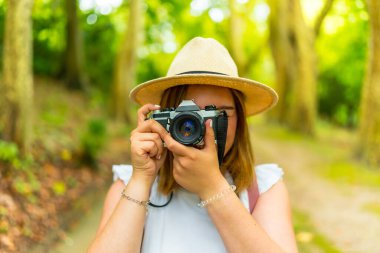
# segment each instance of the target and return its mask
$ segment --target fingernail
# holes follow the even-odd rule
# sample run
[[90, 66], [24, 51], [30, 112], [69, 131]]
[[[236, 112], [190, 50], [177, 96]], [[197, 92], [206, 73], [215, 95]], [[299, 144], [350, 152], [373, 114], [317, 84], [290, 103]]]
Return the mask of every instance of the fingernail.
[[213, 121], [211, 119], [209, 125], [211, 128], [213, 125]]
[[161, 108], [160, 107], [162, 106], [158, 105], [154, 104], [156, 105], [153, 106]]
[[156, 158], [158, 159], [156, 160], [160, 160], [161, 156], [162, 155], [158, 155]]

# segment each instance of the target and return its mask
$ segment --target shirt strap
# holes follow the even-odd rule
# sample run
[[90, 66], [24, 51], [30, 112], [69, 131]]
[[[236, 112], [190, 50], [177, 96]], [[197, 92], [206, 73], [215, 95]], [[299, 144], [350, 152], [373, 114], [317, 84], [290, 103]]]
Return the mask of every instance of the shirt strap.
[[249, 186], [247, 190], [248, 194], [249, 209], [251, 214], [252, 214], [255, 207], [258, 199], [259, 197], [259, 193], [258, 186], [256, 180], [254, 180], [250, 186]]

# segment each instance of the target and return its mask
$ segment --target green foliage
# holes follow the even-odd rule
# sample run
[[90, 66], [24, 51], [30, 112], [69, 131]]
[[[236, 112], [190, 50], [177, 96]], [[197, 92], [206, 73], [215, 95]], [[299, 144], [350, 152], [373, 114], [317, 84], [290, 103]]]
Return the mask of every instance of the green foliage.
[[14, 168], [16, 171], [13, 172], [13, 176], [14, 178], [12, 182], [12, 188], [19, 194], [24, 197], [29, 201], [33, 203], [37, 202], [38, 198], [35, 194], [37, 194], [41, 188], [41, 184], [39, 180], [34, 173], [34, 172], [30, 165], [24, 165], [29, 163], [25, 162], [24, 161], [23, 167], [19, 168]]
[[8, 213], [8, 209], [3, 206], [0, 206], [0, 234], [4, 234], [8, 233], [9, 229], [9, 223], [4, 219], [2, 218], [7, 216], [9, 212]]
[[17, 145], [15, 143], [7, 142], [0, 140], [0, 161], [6, 162], [9, 163], [14, 163], [18, 160], [19, 152]]
[[69, 177], [66, 181], [66, 185], [70, 188], [75, 188], [78, 184], [78, 182], [76, 178], [74, 177]]
[[368, 33], [368, 19], [363, 5], [360, 4], [361, 1], [346, 1], [344, 6], [343, 2], [337, 2], [338, 5], [347, 8], [345, 12], [339, 12], [339, 8], [331, 14], [333, 19], [331, 23], [335, 22], [337, 27], [335, 33], [322, 35], [317, 44], [317, 48], [319, 53], [319, 65], [320, 70], [318, 92], [319, 113], [324, 117], [337, 124], [352, 127], [357, 125], [358, 121], [358, 109], [361, 97], [361, 89], [364, 77], [366, 52]]
[[0, 206], [0, 217], [6, 216], [8, 213], [8, 209], [3, 206]]
[[33, 68], [35, 73], [38, 74], [57, 77], [61, 74], [64, 62], [65, 36], [65, 28], [66, 20], [63, 7], [64, 1], [55, 1], [35, 0], [32, 16], [33, 22]]
[[[80, 26], [83, 32], [82, 33], [84, 45], [85, 61], [84, 69], [87, 73], [90, 79], [90, 83], [102, 91], [107, 95], [109, 95], [112, 81], [113, 79], [113, 69], [115, 58], [115, 43], [117, 38], [117, 34], [111, 16], [102, 15], [94, 11], [90, 11], [85, 13], [81, 13], [80, 20]], [[87, 20], [91, 17], [96, 18], [96, 23], [92, 24], [88, 24]]]
[[32, 166], [34, 162], [32, 158], [30, 157], [21, 158], [16, 144], [0, 140], [0, 162], [5, 163], [6, 167], [4, 174], [8, 174], [12, 173], [11, 175], [13, 178], [12, 187], [16, 192], [25, 197], [31, 202], [35, 202], [37, 198], [33, 195], [40, 190], [41, 185], [38, 179], [35, 175], [33, 171]]
[[371, 202], [369, 203], [365, 203], [367, 204], [363, 205], [362, 209], [365, 211], [375, 214], [378, 216], [380, 216], [380, 203], [376, 202]]
[[16, 191], [22, 195], [30, 195], [35, 192], [37, 192], [40, 188], [40, 184], [38, 180], [33, 176], [30, 176], [34, 174], [28, 174], [29, 178], [27, 179], [19, 178], [15, 178], [13, 182], [13, 186]]
[[54, 105], [50, 105], [41, 112], [41, 116], [40, 116], [42, 120], [50, 125], [56, 127], [62, 127], [67, 119], [67, 113], [69, 108], [68, 108], [67, 104], [63, 104], [58, 106], [57, 105], [56, 101], [51, 101], [51, 103], [55, 103]]
[[65, 194], [66, 192], [66, 186], [64, 182], [60, 181], [57, 181], [53, 183], [52, 188], [53, 191], [56, 196], [61, 196]]
[[380, 187], [380, 172], [376, 170], [372, 170], [359, 163], [346, 159], [342, 161], [335, 161], [322, 167], [320, 171], [327, 178], [336, 182], [353, 185], [363, 185], [374, 187]]
[[86, 130], [83, 134], [81, 140], [81, 152], [83, 161], [92, 165], [95, 165], [96, 158], [98, 157], [99, 153], [105, 145], [106, 139], [106, 126], [104, 121], [100, 119], [91, 119], [88, 124]]

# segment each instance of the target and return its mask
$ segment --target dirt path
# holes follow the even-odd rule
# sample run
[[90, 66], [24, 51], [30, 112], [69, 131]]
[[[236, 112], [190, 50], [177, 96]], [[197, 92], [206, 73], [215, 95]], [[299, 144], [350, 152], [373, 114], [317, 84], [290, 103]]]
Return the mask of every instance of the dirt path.
[[76, 227], [66, 234], [65, 239], [56, 246], [54, 250], [48, 252], [55, 253], [84, 253], [93, 239], [95, 235], [96, 229], [98, 228], [99, 220], [101, 216], [102, 209], [104, 197], [103, 193], [102, 196], [96, 204], [92, 206], [91, 211], [87, 212], [86, 214], [76, 226]]
[[380, 217], [374, 213], [366, 212], [362, 209], [367, 203], [380, 203], [380, 190], [368, 188], [337, 185], [318, 176], [315, 172], [318, 167], [318, 165], [329, 159], [321, 153], [313, 152], [296, 142], [286, 141], [277, 141], [273, 139], [264, 138], [260, 136], [260, 130], [254, 134], [254, 140], [255, 154], [260, 162], [275, 162], [285, 169], [285, 179], [291, 196], [292, 206], [308, 214], [315, 228], [333, 242], [335, 246], [343, 252], [370, 253], [380, 253], [380, 247], [379, 241], [380, 231]]

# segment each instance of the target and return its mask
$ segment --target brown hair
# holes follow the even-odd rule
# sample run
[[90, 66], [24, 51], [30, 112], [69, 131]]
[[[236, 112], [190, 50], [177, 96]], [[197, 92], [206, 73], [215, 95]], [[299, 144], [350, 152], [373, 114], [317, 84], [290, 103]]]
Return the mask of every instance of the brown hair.
[[[220, 169], [223, 175], [227, 171], [230, 173], [237, 188], [238, 193], [247, 188], [254, 182], [255, 176], [253, 172], [254, 159], [249, 134], [248, 126], [245, 115], [244, 96], [241, 92], [230, 88], [234, 100], [237, 116], [237, 122], [236, 133], [233, 145], [226, 155], [224, 156], [222, 165]], [[158, 188], [160, 192], [166, 195], [175, 190], [178, 186], [173, 176], [173, 156], [169, 150], [162, 168], [159, 170], [159, 184]], [[180, 85], [165, 90], [161, 98], [160, 106], [163, 108], [172, 107], [177, 107], [186, 94], [188, 85]]]

